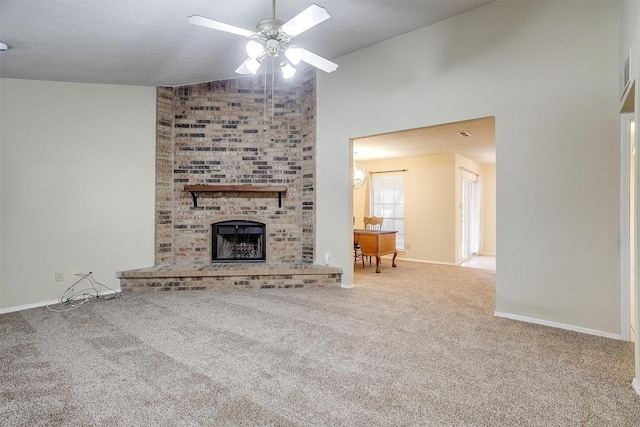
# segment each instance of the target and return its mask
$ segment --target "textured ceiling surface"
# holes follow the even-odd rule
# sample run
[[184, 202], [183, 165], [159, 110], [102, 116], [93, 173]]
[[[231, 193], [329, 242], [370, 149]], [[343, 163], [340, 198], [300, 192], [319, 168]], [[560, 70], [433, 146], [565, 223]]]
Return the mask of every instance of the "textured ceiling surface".
[[[246, 58], [244, 48], [247, 38], [189, 24], [187, 20], [190, 15], [197, 14], [253, 31], [257, 22], [272, 15], [272, 0], [1, 0], [0, 5], [0, 41], [8, 45], [9, 50], [0, 54], [0, 76], [8, 78], [150, 86], [167, 85], [172, 86], [237, 77], [234, 71]], [[418, 0], [408, 1], [316, 0], [319, 5], [326, 8], [332, 17], [296, 37], [295, 43], [330, 60], [398, 35], [438, 22], [490, 2], [485, 0]], [[276, 4], [276, 18], [287, 21], [310, 5], [312, 1], [278, 0]]]
[[[494, 117], [481, 118], [426, 127], [354, 139], [353, 146], [354, 160], [374, 160], [390, 158], [421, 156], [455, 152], [479, 164], [495, 164], [495, 121]], [[465, 132], [467, 136], [460, 135]]]

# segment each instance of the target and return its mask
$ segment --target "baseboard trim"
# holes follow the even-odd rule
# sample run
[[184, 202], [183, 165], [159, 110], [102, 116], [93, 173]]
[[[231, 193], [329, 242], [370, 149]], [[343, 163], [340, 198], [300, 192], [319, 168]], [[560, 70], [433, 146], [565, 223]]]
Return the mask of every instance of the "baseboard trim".
[[640, 395], [640, 381], [636, 378], [634, 378], [632, 382], [632, 386], [637, 394]]
[[[454, 266], [458, 264], [448, 262], [432, 261], [428, 260], [416, 259], [407, 258], [403, 257], [398, 257], [397, 260], [414, 262], [432, 264], [449, 265]], [[386, 257], [381, 257], [384, 258]]]
[[13, 312], [26, 310], [34, 308], [37, 308], [49, 305], [58, 303], [59, 301], [58, 299], [54, 300], [43, 302], [27, 304], [0, 309], [0, 314], [10, 313]]
[[615, 334], [576, 326], [534, 318], [506, 313], [495, 311], [494, 316], [503, 318], [546, 326], [582, 333], [592, 335], [608, 338], [619, 340], [623, 340], [621, 334]]
[[[2, 314], [20, 311], [36, 308], [42, 307], [60, 303], [59, 299], [43, 302], [27, 304], [5, 308], [0, 309], [0, 314]], [[99, 296], [104, 297], [111, 297], [121, 293], [121, 289], [114, 289], [110, 290], [106, 290], [98, 293]], [[77, 299], [83, 299], [82, 297]]]

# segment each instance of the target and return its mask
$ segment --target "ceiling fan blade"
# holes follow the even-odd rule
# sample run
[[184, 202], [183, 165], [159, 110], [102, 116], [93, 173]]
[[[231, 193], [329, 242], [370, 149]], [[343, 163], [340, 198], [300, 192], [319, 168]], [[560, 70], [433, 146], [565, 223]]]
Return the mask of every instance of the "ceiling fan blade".
[[307, 63], [328, 73], [335, 71], [338, 67], [338, 65], [328, 60], [305, 49], [301, 48], [302, 54], [302, 61]]
[[239, 35], [247, 37], [251, 37], [255, 32], [248, 30], [228, 24], [217, 21], [198, 15], [193, 15], [188, 18], [189, 23], [209, 28]]
[[281, 31], [290, 36], [293, 37], [303, 32], [324, 21], [330, 17], [326, 9], [315, 4], [313, 4], [291, 19], [281, 26]]
[[236, 73], [241, 74], [252, 74], [250, 70], [248, 69], [247, 65], [247, 61], [244, 61], [235, 71]]

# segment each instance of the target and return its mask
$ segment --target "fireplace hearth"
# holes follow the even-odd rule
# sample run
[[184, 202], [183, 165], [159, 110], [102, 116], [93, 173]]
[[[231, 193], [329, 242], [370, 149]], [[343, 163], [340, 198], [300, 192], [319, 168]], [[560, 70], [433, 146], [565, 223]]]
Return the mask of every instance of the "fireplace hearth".
[[212, 263], [247, 262], [266, 262], [266, 247], [265, 243], [266, 235], [266, 229], [265, 224], [252, 221], [236, 220], [219, 222], [212, 224]]

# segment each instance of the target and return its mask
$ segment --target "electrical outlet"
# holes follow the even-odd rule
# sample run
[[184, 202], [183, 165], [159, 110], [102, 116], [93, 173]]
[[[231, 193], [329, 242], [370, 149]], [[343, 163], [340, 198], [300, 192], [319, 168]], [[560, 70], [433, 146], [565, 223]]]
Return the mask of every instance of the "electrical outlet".
[[55, 281], [58, 282], [64, 281], [64, 273], [62, 272], [56, 272], [55, 275]]

